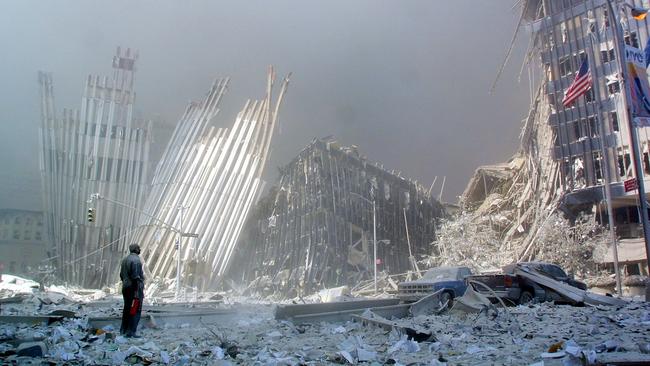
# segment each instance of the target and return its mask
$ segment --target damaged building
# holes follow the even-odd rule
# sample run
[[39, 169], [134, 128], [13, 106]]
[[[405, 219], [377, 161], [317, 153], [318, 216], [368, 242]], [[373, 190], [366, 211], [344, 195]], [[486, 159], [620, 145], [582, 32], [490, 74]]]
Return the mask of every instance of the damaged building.
[[89, 207], [87, 201], [91, 194], [99, 192], [121, 202], [127, 202], [134, 207], [141, 207], [148, 189], [149, 152], [152, 123], [135, 119], [133, 109], [135, 100], [134, 77], [137, 54], [128, 49], [122, 50], [118, 49], [113, 59], [113, 73], [112, 77], [88, 76], [85, 81], [81, 109], [64, 109], [62, 115], [56, 114], [52, 77], [50, 73], [39, 72], [39, 80], [41, 88], [40, 169], [42, 179], [44, 218], [49, 248], [48, 254], [58, 270], [60, 278], [69, 283], [91, 288], [96, 288], [116, 280], [116, 270], [127, 245], [127, 234], [133, 230], [137, 211], [102, 201], [95, 207]]
[[272, 284], [276, 291], [296, 290], [303, 293], [339, 285], [352, 285], [374, 277], [374, 229], [376, 229], [376, 260], [378, 271], [395, 274], [416, 270], [419, 257], [430, 252], [430, 242], [435, 241], [436, 223], [444, 214], [443, 206], [423, 186], [369, 161], [359, 154], [357, 147], [344, 147], [331, 139], [315, 139], [281, 170], [280, 182], [259, 203], [248, 222], [231, 276], [241, 280]]
[[[531, 0], [523, 2], [520, 24], [529, 27], [532, 37], [526, 61], [531, 80], [540, 80], [538, 92], [532, 96], [531, 109], [522, 129], [520, 151], [507, 163], [478, 168], [461, 198], [462, 206], [473, 213], [475, 223], [481, 223], [497, 229], [502, 246], [499, 250], [508, 254], [508, 261], [530, 260], [546, 250], [538, 239], [540, 231], [557, 210], [572, 220], [582, 213], [593, 214], [599, 223], [607, 226], [608, 218], [605, 191], [606, 176], [609, 172], [614, 222], [617, 238], [626, 240], [621, 255], [634, 264], [626, 267], [626, 274], [644, 274], [646, 270], [642, 229], [640, 223], [636, 190], [625, 189], [625, 182], [634, 178], [633, 159], [619, 64], [615, 50], [614, 31], [606, 0], [574, 1]], [[649, 29], [647, 22], [635, 20], [626, 10], [616, 15], [620, 20], [625, 46], [639, 49], [648, 42]], [[584, 61], [588, 60], [592, 87], [567, 107], [562, 103], [566, 92]], [[638, 135], [646, 184], [650, 170], [648, 154], [650, 137], [648, 128], [638, 128]], [[600, 260], [606, 263], [614, 261], [611, 252]], [[629, 5], [642, 6], [642, 1], [621, 1]], [[637, 253], [636, 258], [629, 258], [629, 253]]]
[[[266, 164], [281, 102], [288, 86], [288, 77], [282, 80], [281, 90], [274, 99], [273, 90], [275, 71], [269, 67], [262, 100], [247, 100], [231, 127], [218, 127], [216, 117], [229, 82], [229, 78], [217, 79], [203, 99], [189, 104], [177, 125], [164, 152], [153, 151], [154, 159], [159, 159], [151, 181], [149, 173], [152, 122], [135, 119], [133, 108], [135, 100], [134, 77], [137, 53], [119, 48], [113, 59], [113, 77], [89, 76], [85, 82], [81, 109], [64, 109], [62, 115], [56, 115], [52, 77], [49, 73], [40, 72], [42, 119], [40, 134], [40, 160], [49, 261], [56, 267], [60, 280], [92, 289], [116, 282], [121, 259], [130, 243], [140, 242], [148, 279], [165, 288], [175, 279], [182, 278], [183, 288], [204, 289], [226, 272], [248, 212], [265, 184], [261, 178]], [[163, 136], [168, 132], [164, 128], [157, 133]]]
[[171, 281], [177, 281], [177, 291], [204, 289], [217, 284], [229, 266], [248, 213], [263, 187], [262, 177], [283, 98], [289, 83], [288, 77], [282, 80], [280, 92], [274, 95], [275, 72], [269, 67], [264, 98], [256, 101], [247, 100], [230, 127], [218, 127], [222, 122], [217, 117], [223, 97], [229, 84], [229, 78], [217, 79], [203, 99], [189, 104], [179, 122], [154, 172], [151, 189], [139, 218], [138, 229], [133, 236], [135, 242], [142, 243], [142, 254], [151, 278], [167, 283], [156, 283], [154, 287], [168, 287]]
[[[609, 19], [607, 1], [574, 1], [570, 2], [540, 1], [527, 1], [524, 10], [524, 16], [534, 30], [532, 35], [544, 76], [543, 91], [550, 109], [548, 124], [552, 127], [554, 141], [550, 153], [559, 166], [558, 184], [564, 193], [560, 207], [566, 212], [573, 213], [594, 208], [601, 223], [608, 224], [603, 185], [609, 173], [616, 236], [626, 239], [637, 238], [638, 246], [644, 247], [638, 211], [636, 190], [625, 190], [625, 181], [634, 177], [629, 126], [627, 122], [623, 86], [619, 77], [621, 63], [615, 51], [614, 25]], [[635, 20], [627, 11], [621, 11], [617, 16], [621, 21], [625, 46], [640, 49], [648, 40], [649, 30], [647, 22]], [[567, 108], [562, 103], [565, 92], [573, 81], [578, 70], [585, 59], [589, 59], [592, 87], [586, 94]], [[650, 138], [647, 128], [639, 128], [638, 133], [645, 182], [650, 171], [648, 155], [648, 145]], [[638, 274], [642, 267], [629, 267], [628, 274]], [[631, 5], [642, 6], [641, 1], [625, 1]], [[605, 171], [606, 164], [609, 172]]]

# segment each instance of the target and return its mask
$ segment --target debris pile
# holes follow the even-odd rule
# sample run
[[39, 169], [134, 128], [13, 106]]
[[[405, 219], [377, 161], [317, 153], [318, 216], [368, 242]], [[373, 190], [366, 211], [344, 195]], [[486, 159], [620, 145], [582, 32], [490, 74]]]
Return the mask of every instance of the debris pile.
[[[125, 338], [117, 334], [115, 325], [98, 323], [108, 315], [119, 317], [120, 301], [107, 299], [99, 302], [77, 303], [78, 310], [74, 317], [52, 319], [50, 323], [31, 321], [26, 315], [23, 322], [9, 322], [6, 315], [0, 316], [0, 356], [6, 362], [20, 364], [46, 362], [93, 364], [224, 364], [355, 364], [364, 362], [382, 364], [507, 364], [584, 365], [605, 364], [614, 360], [630, 362], [650, 361], [650, 341], [647, 336], [650, 326], [650, 306], [646, 303], [631, 302], [619, 307], [601, 305], [590, 307], [559, 306], [547, 303], [505, 308], [491, 308], [474, 313], [456, 311], [440, 314], [425, 312], [410, 314], [406, 312], [397, 318], [389, 319], [371, 311], [359, 312], [349, 320], [320, 321], [316, 313], [308, 323], [274, 319], [271, 305], [237, 305], [228, 309], [209, 304], [172, 304], [148, 308], [149, 315], [144, 315], [139, 338]], [[324, 309], [328, 306], [348, 306], [344, 303], [316, 305]], [[212, 314], [221, 313], [218, 317], [204, 315], [209, 308]], [[177, 318], [176, 322], [164, 322], [165, 318]], [[379, 313], [392, 305], [376, 308]]]
[[513, 262], [540, 260], [559, 264], [570, 271], [584, 277], [599, 276], [597, 257], [603, 255], [607, 234], [591, 214], [566, 217], [565, 212], [558, 210], [564, 193], [560, 182], [558, 165], [547, 152], [552, 148], [553, 138], [551, 127], [546, 123], [550, 110], [545, 94], [539, 92], [522, 129], [520, 150], [508, 163], [478, 168], [468, 185], [461, 199], [463, 210], [456, 218], [445, 221], [441, 227], [431, 256], [425, 260], [429, 266], [445, 264], [467, 265], [478, 270], [494, 270]]

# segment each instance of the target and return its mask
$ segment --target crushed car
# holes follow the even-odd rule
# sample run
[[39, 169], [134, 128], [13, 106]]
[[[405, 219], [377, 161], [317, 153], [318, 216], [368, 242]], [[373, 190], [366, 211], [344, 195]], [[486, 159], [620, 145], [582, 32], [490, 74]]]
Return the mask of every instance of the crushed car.
[[505, 266], [502, 273], [492, 274], [472, 275], [467, 278], [468, 283], [472, 285], [474, 289], [494, 301], [498, 298], [510, 304], [524, 304], [532, 302], [539, 302], [550, 301], [559, 303], [572, 302], [551, 288], [542, 285], [534, 281], [530, 278], [522, 276], [518, 273], [517, 268], [521, 269], [532, 270], [553, 280], [563, 283], [581, 290], [587, 290], [587, 285], [583, 282], [575, 280], [572, 275], [568, 275], [561, 267], [555, 264], [543, 262], [522, 262]]
[[402, 282], [398, 284], [398, 296], [402, 301], [409, 302], [416, 301], [439, 290], [443, 290], [440, 296], [440, 303], [445, 304], [446, 302], [448, 308], [452, 306], [454, 297], [462, 296], [467, 288], [465, 278], [472, 274], [471, 269], [463, 266], [453, 266], [451, 267], [437, 267], [429, 269], [425, 273], [420, 279], [406, 282]]

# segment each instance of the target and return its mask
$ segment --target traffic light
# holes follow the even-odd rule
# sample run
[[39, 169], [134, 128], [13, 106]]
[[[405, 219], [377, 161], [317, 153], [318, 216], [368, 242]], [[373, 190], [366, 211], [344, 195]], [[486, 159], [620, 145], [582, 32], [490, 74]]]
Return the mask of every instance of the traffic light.
[[95, 208], [88, 208], [87, 215], [87, 221], [91, 223], [95, 221], [96, 212]]

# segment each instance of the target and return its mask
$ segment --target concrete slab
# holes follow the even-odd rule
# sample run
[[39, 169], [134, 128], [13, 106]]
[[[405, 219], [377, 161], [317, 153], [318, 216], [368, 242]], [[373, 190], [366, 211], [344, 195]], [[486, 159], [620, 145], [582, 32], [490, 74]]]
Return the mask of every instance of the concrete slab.
[[304, 324], [325, 322], [334, 323], [346, 322], [353, 319], [353, 315], [360, 315], [365, 311], [369, 309], [374, 313], [386, 318], [402, 318], [408, 316], [411, 304], [401, 304], [397, 305], [369, 308], [355, 309], [331, 312], [312, 314], [298, 315], [289, 319], [295, 324]]
[[427, 315], [428, 314], [439, 313], [445, 310], [446, 306], [441, 306], [440, 301], [440, 296], [444, 289], [441, 289], [433, 293], [424, 297], [416, 302], [411, 304], [410, 311], [411, 316]]
[[400, 300], [395, 298], [391, 298], [387, 299], [374, 299], [364, 300], [346, 301], [327, 303], [278, 305], [274, 310], [276, 320], [285, 320], [293, 318], [297, 316], [313, 314], [328, 313], [359, 309], [364, 310], [369, 308], [378, 307], [397, 305]]
[[48, 325], [55, 322], [60, 321], [65, 317], [61, 316], [33, 316], [11, 315], [2, 315], [0, 318], [0, 324], [4, 323], [11, 324], [17, 324], [40, 325]]
[[[202, 323], [214, 323], [230, 319], [238, 312], [230, 309], [222, 310], [200, 311], [191, 311], [179, 313], [159, 312], [153, 312], [143, 311], [140, 325], [153, 321], [157, 327], [172, 326], [180, 326], [185, 324], [194, 325], [199, 325]], [[121, 322], [121, 316], [113, 316], [109, 317], [88, 317], [88, 327], [99, 329], [111, 324], [115, 329], [119, 329]]]

